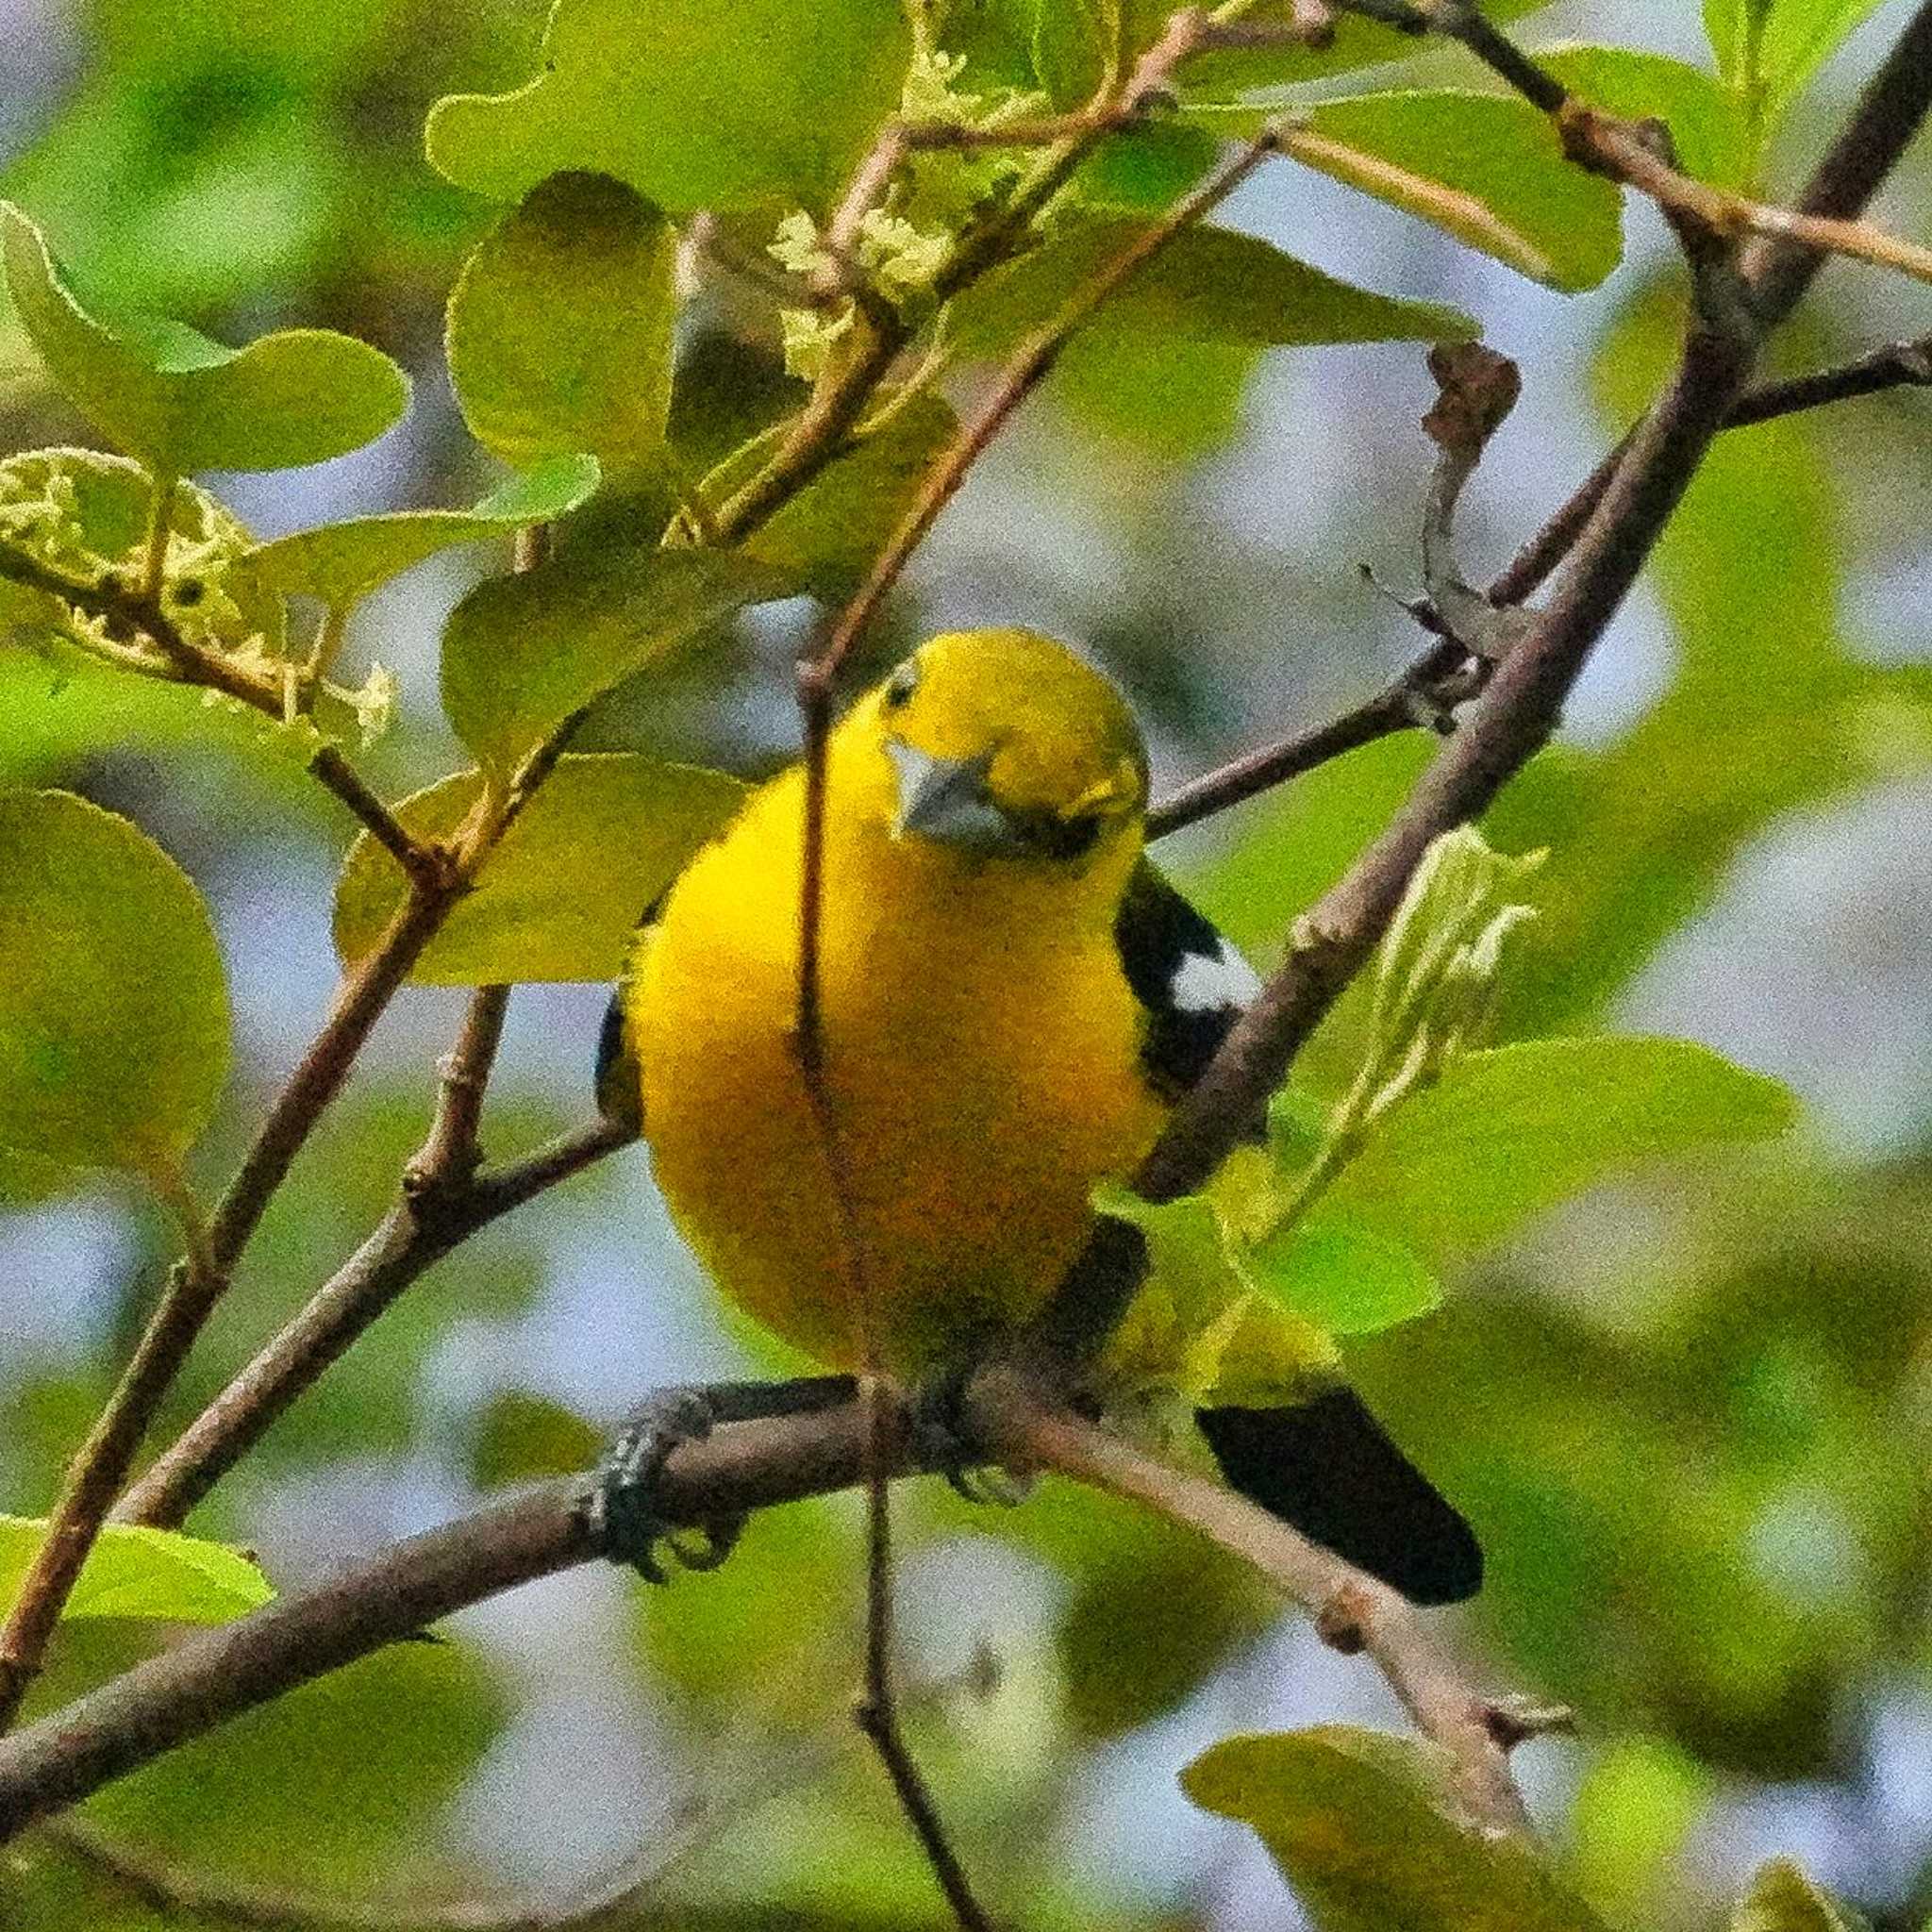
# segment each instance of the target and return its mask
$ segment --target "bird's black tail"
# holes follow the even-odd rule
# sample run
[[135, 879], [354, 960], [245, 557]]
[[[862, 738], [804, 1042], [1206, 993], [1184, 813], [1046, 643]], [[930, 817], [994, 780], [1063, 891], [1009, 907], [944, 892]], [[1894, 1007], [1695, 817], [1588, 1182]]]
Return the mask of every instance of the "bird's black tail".
[[1468, 1523], [1400, 1450], [1353, 1391], [1340, 1387], [1299, 1406], [1277, 1408], [1219, 1407], [1197, 1410], [1197, 1421], [1225, 1477], [1234, 1489], [1346, 1560], [1380, 1578], [1419, 1606], [1456, 1603], [1475, 1594], [1482, 1581], [1482, 1552]]

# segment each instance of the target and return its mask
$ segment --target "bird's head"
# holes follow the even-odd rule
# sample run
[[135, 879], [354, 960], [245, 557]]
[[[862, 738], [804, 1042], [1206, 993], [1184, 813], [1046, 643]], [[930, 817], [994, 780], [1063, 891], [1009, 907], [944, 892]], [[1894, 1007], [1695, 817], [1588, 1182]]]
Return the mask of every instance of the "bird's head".
[[1148, 784], [1145, 750], [1138, 725], [1121, 694], [1108, 681], [1058, 641], [1022, 630], [985, 630], [936, 636], [909, 657], [856, 706], [846, 731], [885, 759], [890, 772], [891, 833], [972, 858], [1081, 870], [1137, 847]]

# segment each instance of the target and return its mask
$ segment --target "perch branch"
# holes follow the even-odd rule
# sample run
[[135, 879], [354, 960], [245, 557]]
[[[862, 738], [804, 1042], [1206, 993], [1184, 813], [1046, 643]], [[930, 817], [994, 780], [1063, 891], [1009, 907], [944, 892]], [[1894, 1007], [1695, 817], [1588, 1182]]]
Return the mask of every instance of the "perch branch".
[[[75, 1804], [108, 1783], [231, 1718], [427, 1626], [463, 1606], [591, 1557], [591, 1541], [579, 1510], [584, 1478], [561, 1478], [391, 1547], [306, 1591], [285, 1596], [234, 1623], [205, 1629], [0, 1743], [0, 1842]], [[1039, 1404], [997, 1367], [974, 1378], [965, 1400], [990, 1436], [1024, 1447], [1024, 1457], [1126, 1493], [1231, 1547], [1313, 1609], [1328, 1612], [1327, 1636], [1346, 1641], [1335, 1610], [1367, 1606], [1356, 1619], [1374, 1657], [1403, 1673], [1397, 1690], [1423, 1712], [1433, 1736], [1454, 1736], [1454, 1673], [1375, 1586], [1263, 1516], [1257, 1524], [1219, 1486], [1168, 1475], [1135, 1453]], [[862, 1480], [871, 1422], [860, 1400], [830, 1411], [722, 1426], [705, 1441], [681, 1443], [667, 1461], [658, 1496], [666, 1520], [693, 1525], [853, 1486]], [[1474, 1703], [1473, 1719], [1507, 1734], [1488, 1713], [1515, 1707]], [[894, 1442], [910, 1441], [903, 1413], [893, 1416]]]
[[974, 1423], [981, 1438], [1010, 1468], [1053, 1470], [1153, 1507], [1172, 1521], [1185, 1524], [1260, 1572], [1310, 1614], [1324, 1641], [1346, 1652], [1369, 1654], [1422, 1732], [1452, 1755], [1457, 1795], [1471, 1817], [1489, 1828], [1519, 1833], [1529, 1827], [1491, 1703], [1474, 1692], [1417, 1610], [1395, 1591], [1301, 1535], [1288, 1524], [1219, 1483], [1160, 1462], [1095, 1424], [1034, 1396], [1022, 1377], [994, 1370], [974, 1383]]

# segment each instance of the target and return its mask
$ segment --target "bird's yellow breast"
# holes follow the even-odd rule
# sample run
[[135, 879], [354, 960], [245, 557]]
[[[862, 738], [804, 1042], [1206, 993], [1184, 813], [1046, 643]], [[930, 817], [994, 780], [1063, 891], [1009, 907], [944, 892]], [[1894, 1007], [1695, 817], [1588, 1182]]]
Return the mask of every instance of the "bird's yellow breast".
[[785, 1339], [835, 1368], [862, 1362], [859, 1280], [867, 1284], [881, 1367], [910, 1377], [1030, 1317], [1071, 1260], [1088, 1228], [1092, 1184], [1131, 1170], [1157, 1134], [1164, 1109], [1140, 1075], [1141, 1012], [1121, 969], [1110, 924], [1118, 896], [893, 837], [876, 818], [839, 812], [836, 761], [820, 942], [827, 1081], [854, 1201], [849, 1227], [841, 1216], [794, 1051], [802, 781], [791, 773], [758, 791], [726, 835], [697, 858], [674, 889], [632, 977], [627, 1020], [641, 1072], [644, 1124], [658, 1179], [678, 1224], [725, 1292]]

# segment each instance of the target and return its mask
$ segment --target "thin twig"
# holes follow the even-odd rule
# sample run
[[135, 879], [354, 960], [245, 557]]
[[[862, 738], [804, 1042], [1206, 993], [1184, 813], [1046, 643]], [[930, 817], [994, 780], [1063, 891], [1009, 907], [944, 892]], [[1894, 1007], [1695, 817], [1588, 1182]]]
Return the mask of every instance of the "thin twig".
[[73, 1459], [42, 1542], [0, 1629], [0, 1735], [10, 1728], [27, 1690], [42, 1666], [46, 1648], [153, 1413], [187, 1345], [176, 1338], [192, 1337], [225, 1286], [226, 1276], [216, 1261], [197, 1215], [191, 1222], [185, 1258], [176, 1263], [142, 1342]]
[[[1932, 337], [1890, 344], [1844, 365], [1756, 387], [1740, 397], [1724, 420], [1727, 430], [1903, 386], [1932, 386]], [[1536, 591], [1562, 561], [1603, 497], [1630, 442], [1627, 434], [1535, 535], [1490, 587], [1489, 599], [1498, 606], [1521, 604]]]
[[157, 1410], [226, 1287], [236, 1262], [290, 1163], [343, 1081], [369, 1031], [441, 920], [446, 901], [420, 891], [412, 892], [378, 945], [346, 979], [325, 1024], [273, 1108], [196, 1245], [198, 1258], [177, 1263], [122, 1376], [74, 1460], [46, 1540], [0, 1634], [0, 1732], [10, 1724], [74, 1584]]
[[1012, 1468], [1053, 1470], [1152, 1507], [1170, 1520], [1194, 1528], [1264, 1574], [1310, 1613], [1325, 1640], [1341, 1649], [1370, 1654], [1421, 1731], [1452, 1755], [1457, 1793], [1471, 1816], [1490, 1828], [1523, 1834], [1529, 1823], [1485, 1700], [1471, 1690], [1458, 1667], [1438, 1645], [1424, 1620], [1397, 1591], [1301, 1535], [1291, 1526], [1221, 1484], [1156, 1460], [1095, 1424], [1036, 1396], [1023, 1378], [992, 1371], [974, 1383], [974, 1421], [983, 1441]]
[[847, 604], [816, 659], [815, 675], [832, 679], [938, 517], [960, 487], [970, 470], [1013, 413], [1042, 382], [1074, 335], [1141, 269], [1184, 231], [1197, 224], [1274, 151], [1277, 137], [1268, 128], [1159, 222], [1150, 226], [1064, 305], [1051, 322], [1026, 339], [1006, 366], [988, 401], [925, 476], [917, 497], [898, 525], [858, 593]]
[[1555, 120], [1570, 158], [1647, 195], [1680, 227], [1689, 225], [1732, 241], [1757, 236], [1765, 247], [1744, 264], [1748, 276], [1771, 299], [1766, 315], [1783, 316], [1803, 286], [1768, 288], [1764, 264], [1778, 261], [1780, 275], [1805, 262], [1804, 279], [1831, 253], [1932, 281], [1932, 252], [1857, 218], [1872, 192], [1858, 187], [1869, 168], [1874, 184], [1888, 172], [1898, 152], [1884, 138], [1915, 127], [1907, 68], [1932, 59], [1932, 28], [1917, 36], [1909, 26], [1894, 51], [1894, 66], [1901, 70], [1901, 113], [1865, 115], [1866, 145], [1886, 148], [1861, 158], [1840, 152], [1841, 172], [1820, 168], [1810, 194], [1795, 209], [1771, 206], [1684, 175], [1675, 165], [1658, 124], [1640, 124], [1605, 112], [1578, 99], [1467, 0], [1335, 0], [1339, 8], [1416, 33], [1432, 32], [1459, 42], [1517, 93]]
[[360, 1247], [209, 1404], [125, 1493], [114, 1512], [118, 1519], [174, 1527], [408, 1288], [453, 1248], [495, 1219], [601, 1159], [635, 1138], [629, 1126], [602, 1117], [521, 1159], [477, 1174], [458, 1189], [412, 1193], [406, 1189]]
[[[156, 595], [125, 589], [115, 581], [89, 585], [70, 578], [12, 545], [0, 541], [0, 577], [45, 591], [81, 612], [149, 640], [155, 659], [148, 670], [219, 692], [279, 722], [285, 715], [286, 691], [280, 677], [265, 677], [185, 636]], [[308, 770], [398, 861], [412, 878], [435, 874], [438, 856], [418, 844], [355, 771], [338, 746], [325, 743], [309, 758]]]
[[499, 984], [478, 987], [473, 994], [454, 1046], [438, 1063], [439, 1095], [428, 1137], [404, 1170], [404, 1189], [419, 1199], [427, 1194], [463, 1189], [480, 1162], [479, 1124], [485, 1093], [505, 1023], [510, 987]]
[[1458, 645], [1439, 642], [1381, 692], [1324, 724], [1244, 756], [1183, 785], [1149, 808], [1145, 833], [1150, 841], [1215, 815], [1303, 774], [1334, 758], [1417, 724], [1425, 716], [1441, 717], [1462, 697], [1467, 655]]
[[882, 1376], [874, 1372], [863, 1379], [860, 1403], [865, 1416], [864, 1484], [867, 1494], [867, 1607], [862, 1693], [855, 1713], [859, 1730], [873, 1744], [954, 1917], [966, 1932], [991, 1932], [991, 1922], [981, 1907], [946, 1832], [936, 1805], [903, 1733], [894, 1664], [890, 1473], [903, 1461], [905, 1446], [894, 1435], [906, 1420]]
[[[1455, 708], [1480, 694], [1490, 670], [1452, 643], [1437, 643], [1381, 692], [1331, 721], [1236, 759], [1182, 786], [1149, 809], [1146, 835], [1153, 841], [1245, 802], [1353, 750], [1417, 726], [1447, 729]], [[1754, 387], [1738, 398], [1723, 425], [1729, 430], [1903, 387], [1932, 387], [1932, 337], [1890, 343], [1844, 364]], [[1628, 443], [1626, 436], [1545, 524], [1484, 593], [1496, 607], [1522, 604], [1562, 561], [1599, 503]]]
[[[875, 1319], [854, 1188], [825, 1074], [821, 977], [829, 746], [836, 682], [846, 657], [938, 516], [997, 432], [1047, 375], [1071, 336], [1174, 236], [1199, 220], [1257, 165], [1274, 147], [1271, 129], [1094, 277], [1047, 326], [1029, 338], [1008, 365], [990, 401], [927, 475], [915, 501], [820, 648], [798, 664], [797, 691], [803, 729], [805, 775], [795, 1042], [800, 1068], [831, 1191], [853, 1287], [860, 1357], [872, 1387], [880, 1372]], [[961, 1925], [978, 1932], [987, 1926], [896, 1723], [891, 1662], [890, 1494], [876, 1457], [868, 1470], [867, 1667], [858, 1722], [877, 1747], [903, 1807]]]
[[[941, 306], [1011, 255], [1040, 215], [1108, 134], [1165, 101], [1179, 67], [1226, 31], [1196, 7], [1171, 15], [1159, 39], [1142, 55], [1117, 95], [1095, 102], [1075, 130], [1041, 149], [1031, 170], [1007, 198], [962, 232], [932, 278], [928, 296]], [[872, 396], [914, 332], [894, 308], [876, 299], [856, 304], [853, 344], [824, 378], [768, 463], [715, 512], [716, 541], [741, 541], [841, 454]], [[861, 163], [829, 226], [842, 237], [854, 236], [907, 151], [902, 125], [893, 123]]]

